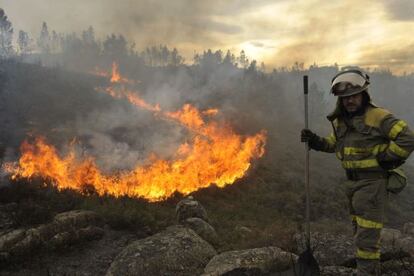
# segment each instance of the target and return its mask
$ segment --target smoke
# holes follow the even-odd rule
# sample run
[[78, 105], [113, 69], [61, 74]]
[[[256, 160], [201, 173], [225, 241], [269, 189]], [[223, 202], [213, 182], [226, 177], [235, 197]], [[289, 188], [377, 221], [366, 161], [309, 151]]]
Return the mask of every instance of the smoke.
[[99, 167], [108, 172], [108, 171], [132, 169], [137, 165], [142, 165], [148, 162], [148, 157], [155, 154], [157, 157], [165, 159], [171, 158], [178, 147], [185, 139], [185, 133], [175, 125], [171, 125], [164, 121], [160, 120], [148, 111], [138, 110], [134, 107], [122, 106], [115, 104], [107, 110], [97, 110], [84, 117], [77, 119], [74, 126], [76, 134], [80, 142], [80, 147], [84, 156], [92, 156], [96, 158]]
[[[38, 36], [42, 22], [46, 21], [50, 28], [58, 32], [71, 33], [93, 26], [102, 40], [110, 33], [121, 33], [130, 41], [134, 41], [140, 50], [151, 45], [167, 44], [178, 48], [186, 58], [187, 62], [191, 62], [194, 52], [200, 52], [207, 48], [218, 49], [230, 49], [238, 52], [243, 48], [251, 58], [266, 62], [267, 68], [291, 65], [295, 62], [326, 64], [355, 64], [378, 68], [389, 67], [395, 72], [413, 71], [410, 62], [399, 58], [403, 50], [406, 55], [412, 53], [408, 50], [414, 42], [409, 31], [413, 26], [413, 16], [412, 1], [406, 0], [382, 1], [339, 1], [330, 2], [317, 0], [275, 1], [266, 0], [256, 1], [243, 0], [233, 1], [197, 1], [181, 0], [175, 1], [149, 0], [131, 1], [92, 0], [83, 3], [78, 0], [68, 2], [60, 1], [42, 0], [34, 2], [29, 0], [13, 1], [0, 1], [0, 5], [5, 9], [16, 30], [28, 30], [35, 41]], [[374, 55], [380, 57], [383, 53], [391, 58], [378, 62], [370, 58]], [[400, 62], [394, 63], [395, 58]]]
[[385, 6], [390, 17], [396, 20], [407, 21], [413, 21], [414, 19], [414, 2], [409, 0], [392, 0], [390, 1], [386, 0], [388, 1], [383, 1], [384, 5]]

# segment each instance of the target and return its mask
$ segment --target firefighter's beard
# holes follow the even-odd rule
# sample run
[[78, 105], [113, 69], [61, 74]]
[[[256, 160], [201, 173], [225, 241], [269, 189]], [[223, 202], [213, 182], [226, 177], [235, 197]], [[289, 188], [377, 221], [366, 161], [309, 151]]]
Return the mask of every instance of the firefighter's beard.
[[349, 114], [353, 114], [358, 112], [361, 108], [362, 110], [362, 106], [361, 104], [349, 103], [348, 104], [344, 104], [345, 109]]
[[366, 101], [363, 96], [360, 94], [356, 96], [352, 96], [345, 98], [341, 99], [341, 103], [347, 115], [351, 116], [361, 115], [365, 110], [366, 105]]

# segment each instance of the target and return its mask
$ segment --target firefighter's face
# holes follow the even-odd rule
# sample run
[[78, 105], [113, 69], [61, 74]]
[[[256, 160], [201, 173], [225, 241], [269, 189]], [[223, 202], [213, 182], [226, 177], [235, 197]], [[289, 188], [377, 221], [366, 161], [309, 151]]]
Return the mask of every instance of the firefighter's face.
[[362, 106], [363, 96], [362, 98], [362, 93], [360, 93], [353, 95], [340, 98], [342, 99], [342, 103], [348, 113], [352, 113], [358, 111]]

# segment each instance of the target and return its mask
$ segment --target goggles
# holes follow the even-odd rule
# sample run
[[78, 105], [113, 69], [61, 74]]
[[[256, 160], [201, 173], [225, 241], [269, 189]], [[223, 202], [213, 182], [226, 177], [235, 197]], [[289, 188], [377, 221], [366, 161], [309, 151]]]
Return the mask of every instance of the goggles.
[[343, 97], [353, 95], [361, 92], [365, 90], [369, 85], [369, 79], [368, 75], [365, 75], [361, 72], [357, 70], [351, 70], [345, 71], [340, 73], [334, 77], [332, 81], [331, 92], [336, 96]]

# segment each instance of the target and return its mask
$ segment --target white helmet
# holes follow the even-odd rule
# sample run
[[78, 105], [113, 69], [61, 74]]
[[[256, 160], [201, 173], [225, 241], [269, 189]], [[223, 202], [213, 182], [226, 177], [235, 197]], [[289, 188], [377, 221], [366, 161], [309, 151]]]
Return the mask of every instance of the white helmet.
[[359, 70], [355, 69], [350, 69], [352, 70], [347, 70], [339, 72], [332, 80], [331, 87], [331, 93], [339, 97], [344, 97], [354, 95], [366, 91], [370, 83], [368, 75]]

